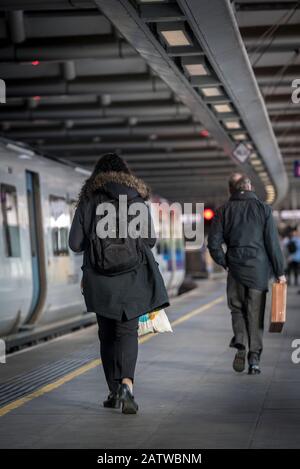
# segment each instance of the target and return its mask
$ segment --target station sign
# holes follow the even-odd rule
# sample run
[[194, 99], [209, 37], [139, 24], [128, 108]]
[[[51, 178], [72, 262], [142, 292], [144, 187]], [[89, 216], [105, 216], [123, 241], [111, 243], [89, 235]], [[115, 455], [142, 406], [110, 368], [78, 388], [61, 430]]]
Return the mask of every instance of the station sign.
[[239, 143], [235, 148], [233, 152], [233, 156], [241, 163], [245, 163], [248, 159], [251, 153], [251, 151], [247, 146], [242, 143]]

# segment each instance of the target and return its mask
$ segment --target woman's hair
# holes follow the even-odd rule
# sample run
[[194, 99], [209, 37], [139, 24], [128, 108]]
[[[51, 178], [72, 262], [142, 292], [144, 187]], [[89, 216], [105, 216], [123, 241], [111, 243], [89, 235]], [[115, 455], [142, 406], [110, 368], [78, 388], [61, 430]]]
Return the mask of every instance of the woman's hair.
[[93, 184], [97, 176], [101, 173], [116, 172], [120, 172], [128, 174], [132, 174], [127, 163], [118, 155], [115, 153], [108, 153], [100, 157], [95, 166], [91, 175], [84, 183], [80, 191], [78, 198], [78, 203], [90, 195], [93, 190]]
[[120, 156], [115, 153], [107, 153], [102, 156], [97, 162], [90, 177], [90, 178], [94, 179], [99, 173], [110, 172], [123, 172], [128, 174], [132, 174], [127, 164]]

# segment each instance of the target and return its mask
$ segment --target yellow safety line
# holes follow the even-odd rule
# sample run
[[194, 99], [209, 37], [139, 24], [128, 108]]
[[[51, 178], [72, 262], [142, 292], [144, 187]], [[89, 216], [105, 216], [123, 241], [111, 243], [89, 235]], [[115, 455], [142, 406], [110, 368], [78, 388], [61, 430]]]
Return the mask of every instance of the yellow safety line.
[[[99, 359], [95, 359], [90, 362], [80, 367], [76, 370], [67, 374], [50, 384], [43, 386], [39, 389], [0, 408], [0, 418], [13, 410], [14, 410], [29, 402], [34, 399], [54, 390], [66, 383], [81, 375], [94, 368], [102, 364], [102, 361]], [[174, 327], [191, 318], [209, 309], [224, 300], [225, 296], [221, 296], [216, 299], [204, 305], [199, 307], [184, 315], [179, 318], [171, 323], [172, 327]], [[145, 343], [152, 338], [160, 334], [149, 334], [139, 339], [139, 344]]]

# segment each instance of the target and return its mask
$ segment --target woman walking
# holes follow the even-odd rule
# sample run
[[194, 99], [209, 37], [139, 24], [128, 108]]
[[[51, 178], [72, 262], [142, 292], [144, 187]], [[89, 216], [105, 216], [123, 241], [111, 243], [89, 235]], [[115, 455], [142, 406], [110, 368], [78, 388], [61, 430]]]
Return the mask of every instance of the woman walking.
[[[148, 235], [136, 239], [128, 238], [122, 241], [115, 239], [113, 241], [99, 240], [95, 234], [97, 215], [106, 212], [100, 209], [110, 202], [116, 209], [116, 217], [119, 222], [119, 202], [125, 195], [128, 207], [139, 202], [145, 210], [145, 202], [149, 197], [149, 190], [144, 182], [133, 175], [125, 161], [116, 154], [110, 153], [100, 157], [90, 177], [85, 181], [80, 192], [77, 207], [70, 231], [69, 242], [70, 248], [76, 252], [83, 252], [82, 279], [82, 288], [87, 310], [96, 313], [99, 328], [100, 352], [104, 371], [110, 394], [103, 404], [107, 408], [122, 408], [123, 413], [136, 413], [138, 409], [133, 393], [134, 375], [138, 352], [138, 326], [139, 316], [151, 311], [169, 306], [168, 296], [157, 264], [151, 251], [156, 241], [152, 228], [151, 216], [147, 206], [147, 220], [143, 218]], [[141, 233], [144, 227], [139, 227]]]

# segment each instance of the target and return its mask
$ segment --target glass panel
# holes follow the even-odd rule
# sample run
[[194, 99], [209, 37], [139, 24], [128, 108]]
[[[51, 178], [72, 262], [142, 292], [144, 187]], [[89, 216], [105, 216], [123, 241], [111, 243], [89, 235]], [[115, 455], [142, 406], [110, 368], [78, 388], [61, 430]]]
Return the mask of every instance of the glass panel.
[[66, 201], [63, 197], [59, 197], [51, 195], [49, 198], [50, 204], [50, 222], [51, 232], [53, 251], [54, 256], [64, 256], [69, 255], [68, 243], [68, 239], [70, 223], [70, 211], [68, 205]]
[[1, 207], [3, 222], [4, 239], [5, 249], [5, 253], [7, 257], [21, 257], [20, 242], [20, 231], [18, 214], [17, 195], [16, 189], [14, 186], [3, 184], [1, 184]]

